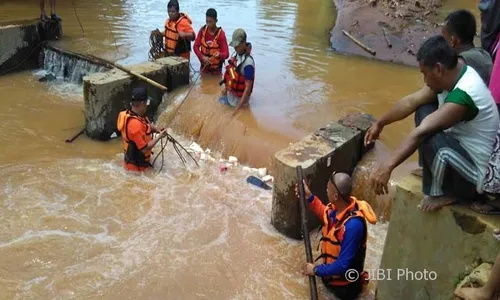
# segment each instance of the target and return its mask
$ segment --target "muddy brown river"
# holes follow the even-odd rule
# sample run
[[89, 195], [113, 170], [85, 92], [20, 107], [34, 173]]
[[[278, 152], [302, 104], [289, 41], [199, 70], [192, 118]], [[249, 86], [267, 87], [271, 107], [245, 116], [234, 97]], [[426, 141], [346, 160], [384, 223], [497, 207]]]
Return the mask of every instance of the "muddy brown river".
[[[186, 170], [172, 149], [166, 152], [163, 170], [160, 174], [131, 175], [122, 169], [120, 141], [96, 142], [83, 137], [70, 144], [63, 143], [84, 125], [82, 85], [60, 81], [45, 83], [38, 81], [40, 69], [0, 77], [0, 136], [3, 141], [0, 165], [0, 299], [309, 299], [308, 280], [300, 273], [305, 257], [302, 241], [290, 240], [277, 233], [270, 224], [271, 193], [244, 184], [247, 172], [238, 167], [222, 174], [215, 164], [206, 163], [197, 168], [189, 163]], [[181, 10], [191, 15], [196, 32], [203, 25], [206, 8], [213, 7], [219, 11], [219, 21], [229, 38], [235, 27], [245, 28], [253, 47], [257, 75], [250, 108], [233, 120], [228, 110], [217, 103], [217, 78], [201, 77], [171, 125], [182, 144], [188, 145], [195, 139], [205, 147], [212, 147], [225, 156], [231, 154], [252, 167], [267, 166], [273, 153], [347, 112], [366, 112], [379, 116], [398, 98], [418, 88], [423, 82], [417, 69], [337, 54], [330, 50], [329, 33], [335, 22], [335, 7], [332, 0], [251, 1], [247, 0], [181, 1]], [[163, 26], [167, 14], [166, 1], [152, 0], [89, 0], [85, 1], [57, 1], [57, 13], [63, 18], [64, 38], [57, 44], [66, 49], [97, 55], [126, 64], [146, 62], [149, 48], [149, 31]], [[39, 15], [38, 1], [4, 1], [0, 2], [0, 22], [35, 18]], [[384, 130], [377, 156], [384, 157], [413, 127], [410, 119]], [[367, 268], [376, 268], [379, 264], [388, 223], [371, 226]], [[358, 191], [367, 189], [363, 184], [372, 166], [368, 158], [360, 168]], [[332, 298], [319, 283], [321, 299]], [[194, 69], [199, 69], [199, 64], [193, 52], [192, 63]], [[371, 298], [373, 282], [363, 298]], [[468, 3], [467, 8], [474, 9], [474, 3]]]

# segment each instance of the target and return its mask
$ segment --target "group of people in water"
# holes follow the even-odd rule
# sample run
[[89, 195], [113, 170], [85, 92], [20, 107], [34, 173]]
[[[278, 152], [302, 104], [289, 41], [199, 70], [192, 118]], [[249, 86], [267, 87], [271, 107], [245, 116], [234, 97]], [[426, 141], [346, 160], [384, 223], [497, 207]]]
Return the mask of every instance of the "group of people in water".
[[[485, 194], [500, 194], [500, 60], [497, 55], [500, 37], [500, 0], [481, 0], [481, 48], [473, 45], [477, 29], [475, 16], [467, 10], [453, 11], [446, 19], [440, 35], [433, 36], [424, 41], [416, 56], [425, 84], [421, 89], [401, 99], [369, 128], [365, 136], [365, 146], [374, 143], [386, 126], [415, 114], [415, 127], [389, 159], [379, 164], [370, 180], [377, 194], [387, 193], [391, 172], [417, 150], [419, 155], [419, 168], [411, 173], [421, 177], [424, 196], [420, 206], [423, 211], [432, 212], [461, 200], [474, 200], [472, 208], [481, 213], [500, 213], [500, 207]], [[376, 223], [376, 216], [368, 203], [352, 196], [352, 181], [347, 173], [332, 173], [326, 187], [329, 202], [326, 206], [310, 191], [307, 182], [303, 182], [305, 194], [312, 210], [322, 222], [321, 254], [322, 264], [306, 264], [304, 274], [322, 277], [324, 283], [339, 299], [354, 299], [359, 296], [367, 279], [364, 271], [367, 237], [367, 223]], [[200, 72], [221, 75], [223, 86], [219, 102], [236, 108], [235, 112], [247, 103], [253, 89], [255, 65], [245, 31], [239, 28], [234, 31], [229, 45], [235, 49], [235, 54], [231, 56], [224, 31], [217, 24], [217, 11], [211, 8], [206, 11], [206, 24], [195, 35], [189, 15], [180, 12], [178, 0], [172, 0], [167, 4], [169, 17], [165, 23], [164, 37], [166, 56], [179, 56], [190, 60], [191, 44], [194, 40], [194, 51], [201, 63]], [[145, 88], [135, 88], [133, 92], [130, 109], [120, 113], [117, 126], [122, 135], [127, 170], [142, 171], [150, 167], [151, 150], [167, 132], [151, 124], [145, 115], [149, 102]], [[456, 295], [464, 299], [491, 299], [500, 293], [500, 253], [494, 265], [491, 276], [486, 286], [478, 289], [460, 289]], [[346, 271], [355, 269], [361, 275], [354, 282], [346, 279]], [[223, 64], [227, 60], [227, 65], [223, 73]], [[153, 133], [159, 134], [153, 140]]]
[[[200, 72], [218, 76], [223, 75], [221, 83], [223, 87], [218, 102], [235, 108], [232, 115], [237, 113], [243, 106], [247, 105], [253, 89], [255, 70], [255, 63], [251, 53], [251, 45], [247, 40], [247, 33], [240, 28], [234, 31], [228, 47], [226, 36], [224, 30], [217, 26], [217, 11], [210, 7], [206, 12], [206, 24], [202, 26], [196, 35], [192, 27], [192, 22], [189, 16], [185, 13], [180, 12], [178, 0], [170, 0], [167, 5], [169, 18], [165, 22], [165, 29], [161, 32], [164, 37], [165, 56], [176, 56], [190, 59], [192, 41], [194, 41], [194, 51], [201, 63]], [[153, 147], [167, 134], [164, 128], [158, 129], [152, 125], [146, 116], [147, 107], [149, 103], [145, 87], [138, 87], [133, 90], [130, 108], [120, 113], [117, 122], [117, 129], [122, 134], [125, 168], [134, 171], [143, 171], [153, 166], [150, 162]], [[235, 50], [233, 55], [229, 55], [229, 45]], [[226, 60], [228, 61], [223, 74], [223, 66]], [[157, 137], [153, 139], [153, 133], [158, 133]]]

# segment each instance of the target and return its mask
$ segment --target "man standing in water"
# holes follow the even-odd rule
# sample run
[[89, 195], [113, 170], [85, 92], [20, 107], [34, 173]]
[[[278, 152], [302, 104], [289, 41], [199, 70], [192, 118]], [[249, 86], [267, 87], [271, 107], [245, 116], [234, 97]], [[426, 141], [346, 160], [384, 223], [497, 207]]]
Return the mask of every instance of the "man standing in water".
[[[51, 19], [52, 19], [59, 22], [61, 19], [60, 17], [56, 15], [55, 4], [55, 0], [50, 0], [51, 14]], [[49, 19], [47, 16], [45, 9], [45, 0], [40, 0], [41, 22], [42, 21], [48, 21]]]
[[201, 63], [201, 72], [219, 75], [222, 73], [222, 67], [223, 63], [229, 56], [229, 50], [225, 33], [221, 27], [217, 27], [217, 11], [210, 7], [206, 12], [206, 24], [199, 31], [194, 44], [194, 51]]
[[428, 88], [402, 99], [367, 131], [364, 144], [372, 143], [384, 126], [406, 117], [415, 112], [416, 127], [405, 139], [390, 158], [379, 166], [372, 175], [371, 180], [377, 194], [388, 193], [387, 185], [392, 171], [418, 149], [422, 160], [423, 168], [423, 192], [425, 196], [420, 206], [423, 211], [434, 211], [457, 201], [457, 197], [472, 199], [483, 192], [487, 166], [491, 154], [499, 123], [499, 115], [490, 92], [484, 82], [475, 70], [459, 60], [456, 52], [442, 36], [433, 36], [424, 42], [417, 54], [417, 59], [426, 84]]
[[[304, 195], [309, 202], [312, 210], [322, 222], [321, 254], [319, 258], [323, 258], [323, 264], [315, 266], [314, 264], [307, 263], [304, 270], [304, 275], [313, 275], [321, 277], [326, 287], [342, 300], [356, 299], [361, 292], [368, 275], [364, 271], [364, 265], [366, 253], [366, 244], [368, 236], [367, 223], [376, 224], [376, 216], [368, 202], [358, 200], [351, 195], [352, 189], [352, 181], [348, 174], [334, 172], [330, 177], [326, 189], [329, 203], [325, 206], [320, 199], [313, 195], [304, 180]], [[296, 194], [299, 198], [299, 191], [297, 186]]]
[[[142, 87], [134, 89], [132, 93], [131, 108], [128, 110], [120, 112], [117, 122], [117, 129], [121, 131], [124, 155], [124, 166], [127, 170], [134, 171], [143, 171], [152, 166], [150, 162], [153, 147], [163, 138], [167, 135], [166, 129], [159, 131], [149, 120], [146, 115], [147, 109], [149, 102], [146, 89]], [[160, 133], [154, 140], [153, 133]]]
[[251, 44], [247, 42], [247, 37], [246, 32], [242, 29], [236, 29], [233, 33], [230, 46], [234, 48], [236, 53], [229, 60], [224, 75], [223, 81], [224, 85], [219, 102], [232, 107], [236, 107], [233, 113], [234, 116], [242, 106], [247, 104], [253, 89], [255, 74], [255, 63], [253, 58], [251, 55]]
[[191, 43], [195, 38], [195, 34], [191, 25], [192, 21], [186, 13], [180, 13], [179, 4], [177, 0], [170, 0], [167, 6], [169, 18], [165, 21], [165, 32], [164, 30], [165, 42], [166, 56], [179, 56], [190, 60]]

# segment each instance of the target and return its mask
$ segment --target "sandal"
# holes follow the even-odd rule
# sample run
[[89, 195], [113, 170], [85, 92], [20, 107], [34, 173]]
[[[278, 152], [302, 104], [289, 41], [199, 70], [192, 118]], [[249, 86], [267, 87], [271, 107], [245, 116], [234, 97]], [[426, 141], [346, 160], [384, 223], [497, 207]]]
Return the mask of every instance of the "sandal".
[[500, 208], [496, 206], [494, 204], [488, 203], [491, 201], [482, 202], [480, 201], [476, 201], [470, 205], [470, 208], [474, 211], [481, 214], [488, 215], [500, 215]]

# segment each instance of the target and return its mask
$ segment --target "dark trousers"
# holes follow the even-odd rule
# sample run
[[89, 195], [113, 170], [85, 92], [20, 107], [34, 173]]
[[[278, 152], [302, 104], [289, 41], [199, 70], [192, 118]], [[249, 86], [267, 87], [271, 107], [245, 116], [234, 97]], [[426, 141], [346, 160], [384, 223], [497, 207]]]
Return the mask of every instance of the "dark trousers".
[[323, 282], [330, 292], [331, 291], [338, 299], [343, 300], [353, 300], [358, 298], [362, 291], [363, 285], [361, 280], [352, 283], [345, 286], [332, 286], [328, 284], [327, 284], [324, 279]]
[[[471, 198], [477, 196], [476, 187], [476, 182], [478, 177], [477, 170], [469, 154], [460, 144], [461, 143], [446, 132], [442, 131], [426, 136], [418, 149], [419, 159], [419, 163], [423, 170], [423, 178], [422, 185], [424, 194], [430, 196], [445, 196], [459, 197], [463, 199]], [[421, 105], [415, 112], [415, 123], [418, 127], [424, 118], [438, 109], [437, 103]]]

